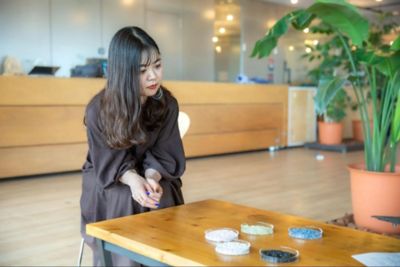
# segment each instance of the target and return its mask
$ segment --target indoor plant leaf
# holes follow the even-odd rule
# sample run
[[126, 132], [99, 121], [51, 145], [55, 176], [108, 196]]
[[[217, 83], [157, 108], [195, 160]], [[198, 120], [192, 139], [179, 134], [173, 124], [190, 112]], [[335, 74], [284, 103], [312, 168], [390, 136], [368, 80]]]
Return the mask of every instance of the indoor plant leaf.
[[353, 52], [354, 59], [359, 62], [367, 63], [369, 65], [376, 65], [381, 64], [384, 60], [384, 58], [375, 54], [374, 52], [370, 51], [366, 51], [363, 49], [357, 49], [357, 50]]
[[396, 143], [400, 142], [400, 71], [397, 71], [396, 74], [393, 86], [398, 89], [397, 90], [397, 101], [395, 109], [394, 118], [392, 122], [391, 129], [392, 130], [391, 139], [392, 144], [396, 144]]
[[394, 51], [400, 50], [400, 36], [398, 36], [391, 46], [391, 47], [390, 49]]
[[327, 79], [321, 79], [318, 86], [318, 90], [316, 96], [314, 97], [315, 105], [315, 109], [317, 113], [317, 114], [321, 115], [325, 113], [329, 104], [338, 92], [338, 91], [342, 89], [345, 79], [341, 79], [340, 77], [333, 77], [335, 78]]
[[292, 17], [289, 18], [293, 27], [298, 30], [302, 30], [309, 26], [309, 25], [311, 22], [315, 17], [315, 15], [303, 9], [299, 10], [297, 10], [292, 13]]
[[342, 0], [319, 0], [314, 4], [307, 9], [310, 12], [316, 15], [320, 19], [324, 22], [330, 25], [334, 25], [338, 30], [346, 35], [351, 39], [352, 43], [358, 46], [361, 46], [363, 41], [365, 41], [368, 37], [369, 24], [367, 20], [361, 16], [357, 10], [353, 6]]
[[384, 57], [382, 57], [383, 60], [378, 64], [377, 65], [377, 69], [381, 72], [387, 76], [395, 75], [394, 74], [395, 72], [400, 69], [400, 50], [398, 50], [390, 56]]
[[287, 32], [288, 28], [288, 18], [293, 15], [290, 12], [289, 14], [280, 19], [270, 30], [266, 36], [256, 42], [252, 52], [251, 57], [258, 55], [258, 58], [260, 58], [268, 56], [277, 45], [278, 39], [281, 36]]

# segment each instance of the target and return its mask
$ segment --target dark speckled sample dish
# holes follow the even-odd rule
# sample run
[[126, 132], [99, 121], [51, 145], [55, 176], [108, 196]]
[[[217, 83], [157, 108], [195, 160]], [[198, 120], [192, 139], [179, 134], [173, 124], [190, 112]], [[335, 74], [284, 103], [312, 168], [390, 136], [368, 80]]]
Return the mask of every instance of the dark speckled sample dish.
[[287, 263], [296, 261], [299, 257], [299, 251], [288, 247], [285, 247], [281, 246], [283, 247], [269, 248], [264, 248], [260, 249], [259, 253], [262, 259], [267, 262], [274, 263]]

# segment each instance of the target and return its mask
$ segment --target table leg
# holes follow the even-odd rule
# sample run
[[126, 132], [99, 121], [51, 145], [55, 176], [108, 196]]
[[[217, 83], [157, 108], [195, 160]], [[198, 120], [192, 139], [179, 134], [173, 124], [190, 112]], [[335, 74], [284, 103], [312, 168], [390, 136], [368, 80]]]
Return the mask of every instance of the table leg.
[[113, 252], [113, 253], [125, 256], [132, 260], [145, 266], [171, 266], [166, 264], [150, 258], [134, 252], [118, 246], [112, 244], [107, 242], [104, 242], [104, 250], [107, 251]]
[[99, 253], [101, 266], [113, 266], [112, 262], [111, 253], [105, 249], [105, 242], [102, 240], [96, 238], [96, 242], [99, 249]]

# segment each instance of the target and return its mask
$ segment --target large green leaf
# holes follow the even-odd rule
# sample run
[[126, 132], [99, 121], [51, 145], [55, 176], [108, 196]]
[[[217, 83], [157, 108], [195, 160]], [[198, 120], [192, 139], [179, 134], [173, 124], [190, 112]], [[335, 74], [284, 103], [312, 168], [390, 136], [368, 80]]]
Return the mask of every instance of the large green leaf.
[[302, 30], [309, 26], [309, 25], [311, 22], [315, 17], [315, 15], [303, 9], [299, 9], [301, 10], [297, 10], [291, 13], [292, 17], [289, 18], [293, 27], [298, 30]]
[[345, 79], [341, 79], [340, 77], [336, 77], [332, 78], [326, 79], [321, 79], [319, 84], [318, 86], [318, 90], [316, 96], [314, 97], [315, 109], [317, 113], [317, 114], [321, 115], [325, 113], [329, 104], [338, 92], [338, 91], [342, 89]]
[[351, 9], [355, 12], [358, 12], [355, 6], [351, 5], [347, 0], [316, 0], [315, 2], [319, 3], [328, 4], [337, 4], [345, 6], [350, 9]]
[[395, 89], [398, 93], [397, 94], [397, 102], [396, 104], [394, 118], [392, 124], [391, 131], [391, 143], [394, 144], [400, 142], [400, 71], [397, 71], [394, 80], [393, 85]]
[[278, 38], [287, 32], [288, 28], [288, 21], [290, 16], [293, 16], [293, 13], [289, 13], [289, 14], [280, 19], [270, 30], [266, 36], [265, 36], [261, 39], [257, 41], [253, 49], [251, 56], [252, 57], [258, 56], [258, 58], [261, 58], [269, 56], [274, 48], [277, 46]]
[[355, 61], [363, 63], [367, 63], [369, 65], [378, 65], [383, 63], [384, 59], [384, 57], [376, 55], [373, 51], [365, 51], [365, 50], [361, 48], [359, 49], [358, 49], [352, 53]]
[[395, 72], [400, 69], [400, 50], [398, 50], [398, 51], [389, 56], [383, 57], [382, 56], [382, 61], [377, 64], [377, 69], [381, 72], [387, 76], [391, 76], [394, 75]]
[[263, 38], [257, 41], [254, 47], [252, 52], [251, 57], [257, 56], [258, 54], [258, 58], [260, 58], [267, 57], [277, 45], [277, 38], [276, 38], [273, 36], [268, 35]]
[[325, 34], [329, 35], [333, 33], [332, 28], [331, 26], [323, 22], [320, 23], [320, 24], [313, 26], [310, 27], [310, 32], [313, 33]]
[[391, 47], [390, 49], [394, 51], [396, 51], [400, 50], [400, 36], [398, 36], [391, 46]]
[[368, 37], [369, 25], [368, 21], [360, 15], [356, 8], [348, 3], [342, 0], [319, 0], [306, 10], [316, 15], [320, 19], [324, 22], [330, 25], [336, 29], [350, 38], [353, 44], [360, 46], [362, 45], [363, 41], [367, 40]]

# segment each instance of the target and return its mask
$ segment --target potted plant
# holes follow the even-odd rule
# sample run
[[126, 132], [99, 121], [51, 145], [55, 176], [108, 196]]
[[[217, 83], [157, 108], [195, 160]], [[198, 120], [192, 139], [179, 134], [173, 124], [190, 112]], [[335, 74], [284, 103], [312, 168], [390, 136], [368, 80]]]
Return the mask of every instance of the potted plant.
[[[323, 119], [318, 122], [318, 135], [319, 143], [329, 145], [334, 145], [342, 143], [343, 128], [342, 119], [346, 116], [345, 109], [347, 105], [347, 95], [343, 88], [343, 84], [340, 82], [334, 86], [329, 82], [334, 81], [330, 78], [325, 76], [325, 77], [319, 79], [318, 90], [314, 100], [316, 113]], [[324, 87], [329, 87], [329, 90], [325, 90]]]
[[[368, 39], [368, 43], [371, 48], [377, 51], [386, 51], [390, 49], [389, 45], [385, 44], [384, 37], [389, 35], [394, 32], [398, 25], [393, 19], [393, 14], [391, 13], [381, 12], [376, 15], [377, 23], [371, 24], [370, 27]], [[352, 119], [353, 136], [354, 140], [364, 142], [364, 135], [362, 127], [362, 121], [359, 119]], [[383, 83], [386, 81], [385, 77], [377, 73], [377, 87], [379, 88], [383, 87]], [[357, 102], [354, 102], [350, 105], [353, 111], [357, 110], [358, 106]], [[369, 129], [373, 130], [372, 119], [370, 121]], [[371, 94], [366, 95], [368, 101], [371, 100]], [[348, 59], [345, 65], [350, 66]]]
[[[349, 165], [351, 182], [353, 213], [356, 224], [382, 233], [400, 233], [400, 227], [393, 227], [390, 223], [377, 219], [372, 216], [400, 217], [400, 167], [397, 163], [397, 147], [400, 140], [400, 91], [400, 38], [395, 39], [391, 46], [381, 50], [374, 49], [368, 40], [369, 22], [359, 12], [356, 7], [343, 0], [318, 0], [308, 8], [293, 11], [286, 15], [277, 22], [264, 37], [257, 41], [253, 49], [252, 56], [265, 57], [269, 55], [281, 36], [287, 32], [289, 25], [300, 31], [309, 26], [311, 22], [317, 19], [323, 22], [338, 35], [350, 65], [350, 70], [344, 75], [336, 75], [326, 85], [321, 87], [321, 91], [332, 91], [347, 81], [352, 85], [359, 110], [365, 135], [363, 163]], [[367, 109], [367, 94], [371, 95], [372, 114], [371, 119]], [[370, 118], [373, 122], [373, 129], [369, 128]], [[363, 86], [365, 80], [367, 85]], [[350, 41], [346, 42], [345, 37]]]
[[[308, 52], [302, 55], [302, 58], [306, 59], [310, 62], [317, 61], [318, 64], [307, 73], [307, 75], [312, 83], [321, 87], [324, 81], [329, 81], [338, 74], [346, 70], [347, 62], [347, 56], [341, 45], [341, 41], [338, 35], [335, 35], [331, 27], [322, 22], [317, 25], [310, 27], [310, 32], [328, 36], [324, 40], [312, 45], [306, 44]], [[331, 145], [342, 143], [343, 124], [342, 120], [346, 117], [346, 108], [349, 106], [353, 107], [352, 101], [342, 85], [328, 92], [325, 90], [318, 90], [317, 94], [314, 98], [316, 112], [319, 116], [318, 127], [319, 143]], [[347, 41], [348, 37], [344, 37]]]

